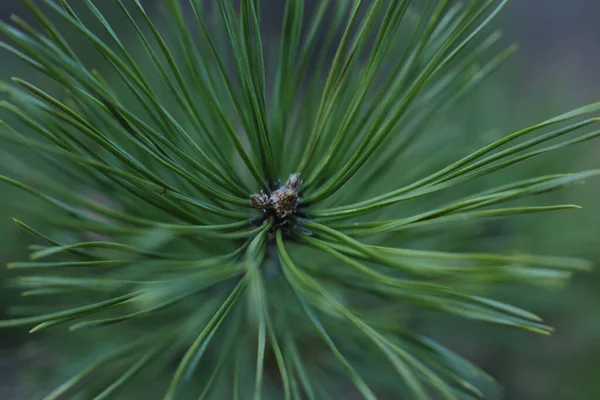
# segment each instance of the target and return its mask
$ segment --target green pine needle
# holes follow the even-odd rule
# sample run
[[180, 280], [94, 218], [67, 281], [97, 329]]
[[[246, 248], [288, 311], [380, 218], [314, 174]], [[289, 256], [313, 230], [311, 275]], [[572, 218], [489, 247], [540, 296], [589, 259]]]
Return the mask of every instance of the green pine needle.
[[[83, 0], [77, 7], [63, 0], [22, 0], [37, 23], [13, 16], [12, 23], [0, 23], [1, 47], [60, 87], [52, 91], [39, 81], [20, 77], [0, 86], [10, 99], [0, 103], [7, 117], [0, 122], [0, 139], [22, 147], [36, 157], [35, 164], [12, 157], [13, 176], [0, 176], [0, 183], [13, 186], [43, 203], [24, 216], [40, 225], [37, 229], [15, 218], [14, 222], [34, 237], [30, 261], [9, 263], [8, 268], [23, 274], [11, 282], [27, 297], [51, 306], [14, 309], [23, 315], [0, 323], [0, 327], [29, 326], [32, 332], [68, 327], [69, 333], [61, 333], [62, 344], [79, 343], [91, 350], [68, 355], [82, 367], [44, 398], [50, 400], [78, 393], [85, 399], [156, 397], [155, 383], [167, 399], [185, 398], [324, 399], [351, 383], [364, 398], [467, 399], [489, 397], [489, 377], [453, 352], [412, 330], [406, 322], [414, 310], [427, 310], [548, 335], [552, 330], [536, 314], [483, 296], [487, 285], [520, 284], [546, 286], [562, 284], [573, 272], [590, 270], [589, 262], [574, 258], [446, 250], [455, 238], [435, 233], [443, 227], [457, 233], [464, 223], [484, 224], [491, 219], [578, 209], [577, 205], [521, 205], [514, 202], [588, 180], [600, 171], [545, 175], [476, 190], [469, 183], [544, 154], [598, 137], [600, 103], [585, 106], [510, 134], [440, 167], [437, 121], [446, 121], [457, 106], [517, 49], [512, 45], [486, 60], [501, 34], [486, 32], [507, 0], [429, 1], [422, 6], [410, 1], [323, 0], [311, 11], [302, 0], [286, 0], [279, 39], [264, 34], [260, 0], [164, 1], [167, 17], [153, 18], [139, 0], [115, 0], [113, 8], [127, 26], [116, 26], [97, 1]], [[436, 242], [421, 241], [424, 229]], [[88, 43], [83, 53], [73, 41]]]

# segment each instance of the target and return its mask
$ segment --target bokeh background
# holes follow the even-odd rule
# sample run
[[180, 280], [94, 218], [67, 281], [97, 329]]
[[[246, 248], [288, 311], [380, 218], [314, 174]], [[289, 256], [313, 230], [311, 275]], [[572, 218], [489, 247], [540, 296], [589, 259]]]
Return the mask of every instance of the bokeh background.
[[[507, 133], [583, 104], [600, 100], [600, 0], [513, 0], [493, 25], [503, 31], [506, 43], [519, 42], [520, 52], [465, 102], [460, 124], [470, 138], [491, 130]], [[504, 398], [511, 400], [600, 400], [600, 285], [600, 267], [595, 272], [575, 276], [568, 288], [559, 291], [545, 292], [526, 289], [500, 292], [496, 295], [543, 315], [548, 323], [556, 327], [556, 333], [549, 338], [507, 329], [463, 322], [455, 319], [428, 321], [422, 327], [442, 342], [480, 365], [499, 380], [504, 388]], [[583, 205], [583, 210], [528, 219], [518, 227], [522, 233], [512, 238], [522, 248], [542, 254], [559, 254], [585, 257], [600, 265], [600, 180], [595, 180], [555, 195], [565, 202]], [[1, 330], [0, 335], [0, 399], [21, 399], [23, 380], [19, 371], [39, 349], [23, 330]], [[22, 194], [0, 185], [0, 264], [25, 258], [24, 249], [29, 238], [13, 225], [10, 218], [16, 213], [14, 205], [20, 202]], [[527, 165], [530, 171], [567, 172], [600, 167], [600, 143], [592, 142], [585, 145], [556, 153]], [[9, 272], [0, 268], [0, 318], [4, 318], [16, 294], [3, 286]], [[0, 80], [6, 80], [15, 75], [25, 73], [6, 53], [0, 53]], [[271, 22], [270, 34], [277, 35], [278, 16], [283, 7], [283, 0], [262, 0]], [[26, 15], [18, 0], [0, 0], [0, 18], [7, 21], [11, 13]], [[144, 2], [156, 13], [160, 13], [160, 0]]]

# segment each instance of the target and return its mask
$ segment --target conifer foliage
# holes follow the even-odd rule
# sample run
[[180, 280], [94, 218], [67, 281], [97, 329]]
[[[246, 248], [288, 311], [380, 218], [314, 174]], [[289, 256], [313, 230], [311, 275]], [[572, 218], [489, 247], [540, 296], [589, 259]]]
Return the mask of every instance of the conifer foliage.
[[[426, 310], [546, 334], [552, 330], [534, 313], [480, 295], [486, 285], [554, 285], [591, 266], [585, 260], [522, 254], [454, 251], [453, 242], [465, 228], [495, 219], [578, 208], [573, 205], [519, 205], [519, 199], [559, 189], [598, 174], [590, 171], [520, 178], [481, 190], [470, 184], [533, 157], [596, 137], [599, 103], [583, 107], [504, 136], [447, 163], [442, 158], [443, 129], [438, 122], [452, 118], [452, 109], [516, 50], [513, 46], [488, 57], [501, 35], [486, 28], [508, 1], [321, 0], [311, 9], [301, 0], [286, 0], [280, 36], [264, 34], [263, 0], [161, 0], [164, 13], [152, 18], [139, 0], [107, 2], [119, 14], [119, 29], [103, 11], [109, 5], [98, 1], [22, 0], [32, 14], [0, 25], [2, 49], [41, 73], [58, 91], [19, 76], [1, 87], [11, 98], [2, 104], [8, 118], [0, 122], [1, 140], [23, 146], [37, 161], [18, 163], [12, 176], [0, 176], [0, 183], [15, 186], [49, 207], [42, 215], [34, 210], [13, 221], [32, 235], [31, 260], [8, 265], [21, 274], [14, 282], [32, 302], [27, 315], [0, 322], [0, 327], [29, 326], [32, 332], [56, 332], [65, 348], [72, 375], [45, 397], [54, 400], [78, 393], [84, 398], [165, 398], [264, 399], [338, 399], [356, 393], [365, 398], [468, 399], [492, 397], [489, 376], [409, 325], [410, 314]], [[72, 45], [73, 38], [86, 43], [84, 50]], [[87, 61], [92, 51], [98, 62]]]

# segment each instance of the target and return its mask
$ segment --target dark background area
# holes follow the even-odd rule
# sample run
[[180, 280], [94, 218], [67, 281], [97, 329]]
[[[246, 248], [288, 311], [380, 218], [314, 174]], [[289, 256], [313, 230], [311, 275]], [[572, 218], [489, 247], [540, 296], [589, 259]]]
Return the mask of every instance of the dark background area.
[[[534, 122], [583, 104], [600, 100], [600, 0], [512, 0], [493, 25], [504, 32], [506, 42], [519, 42], [520, 51], [484, 90], [495, 90], [499, 96], [489, 95], [474, 109], [474, 113], [484, 111], [502, 128], [510, 129]], [[550, 324], [557, 327], [557, 333], [548, 339], [525, 333], [504, 330], [499, 334], [496, 327], [481, 327], [454, 321], [447, 326], [447, 344], [482, 366], [499, 380], [506, 389], [505, 398], [509, 400], [600, 400], [600, 385], [595, 375], [600, 369], [600, 345], [596, 342], [600, 334], [600, 273], [598, 269], [590, 275], [576, 277], [568, 290], [527, 298], [518, 304], [547, 316]], [[572, 218], [544, 221], [534, 228], [542, 232], [554, 229], [553, 223], [563, 224], [563, 235], [554, 235], [550, 241], [531, 239], [533, 247], [587, 257], [600, 264], [600, 220], [597, 197], [600, 192], [600, 183], [595, 181], [584, 188], [578, 188], [571, 202], [582, 204], [588, 210]], [[21, 335], [14, 331], [0, 330], [0, 399], [13, 399], [13, 388], [18, 379], [15, 367], [28, 357], [20, 348]], [[10, 226], [9, 212], [0, 208], [0, 264], [20, 257], [18, 231]], [[572, 158], [565, 157], [563, 170], [580, 170], [586, 168], [600, 168], [599, 144], [593, 141], [585, 151]], [[263, 10], [273, 22], [272, 29], [277, 30], [277, 17], [283, 9], [284, 0], [263, 0]], [[0, 0], [0, 18], [6, 20], [13, 13], [26, 14], [18, 0]], [[0, 80], [6, 80], [16, 72], [9, 64], [7, 52], [0, 54]], [[0, 315], [10, 293], [0, 288]], [[9, 196], [6, 187], [0, 187], [0, 197]], [[148, 5], [160, 1], [144, 1]], [[319, 0], [309, 0], [308, 5]]]

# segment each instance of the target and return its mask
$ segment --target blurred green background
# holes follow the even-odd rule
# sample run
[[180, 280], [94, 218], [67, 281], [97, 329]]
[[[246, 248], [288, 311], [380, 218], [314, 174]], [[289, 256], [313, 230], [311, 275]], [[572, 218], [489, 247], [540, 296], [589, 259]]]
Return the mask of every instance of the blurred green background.
[[[600, 51], [597, 46], [600, 39], [600, 2], [593, 0], [516, 0], [511, 2], [494, 26], [504, 32], [506, 43], [519, 42], [521, 46], [519, 53], [465, 102], [458, 123], [465, 136], [483, 141], [485, 132], [507, 133], [583, 104], [600, 100]], [[505, 398], [511, 400], [600, 400], [600, 384], [596, 376], [600, 369], [600, 314], [600, 269], [592, 273], [575, 276], [568, 288], [551, 292], [525, 289], [498, 292], [497, 296], [542, 315], [549, 324], [557, 328], [552, 337], [540, 337], [528, 333], [452, 319], [424, 321], [422, 327], [443, 343], [477, 363], [498, 379], [505, 389]], [[583, 210], [524, 219], [518, 226], [519, 234], [506, 233], [513, 245], [530, 252], [586, 257], [600, 266], [600, 180], [595, 180], [553, 195], [565, 202], [583, 205]], [[30, 342], [24, 330], [1, 330], [0, 335], [0, 399], [15, 399], [23, 380], [18, 371], [36, 350], [36, 341]], [[18, 204], [29, 201], [20, 193], [0, 185], [0, 264], [24, 258], [29, 238], [10, 221], [19, 213]], [[575, 171], [600, 167], [600, 142], [591, 142], [532, 161], [519, 170], [523, 173], [542, 171], [546, 173]], [[16, 64], [7, 53], [0, 53], [0, 80], [7, 80], [14, 75], [32, 74]], [[278, 17], [284, 2], [280, 0], [262, 0], [266, 7], [269, 34], [277, 35]], [[7, 20], [11, 13], [26, 15], [18, 0], [0, 0], [0, 18]], [[5, 318], [10, 304], [14, 303], [15, 293], [0, 283], [0, 318]], [[146, 1], [155, 13], [161, 13], [159, 1]], [[0, 282], [7, 279], [8, 271], [0, 268]], [[11, 161], [5, 158], [0, 163], [0, 174], [3, 164]], [[315, 4], [318, 0], [306, 1]]]

